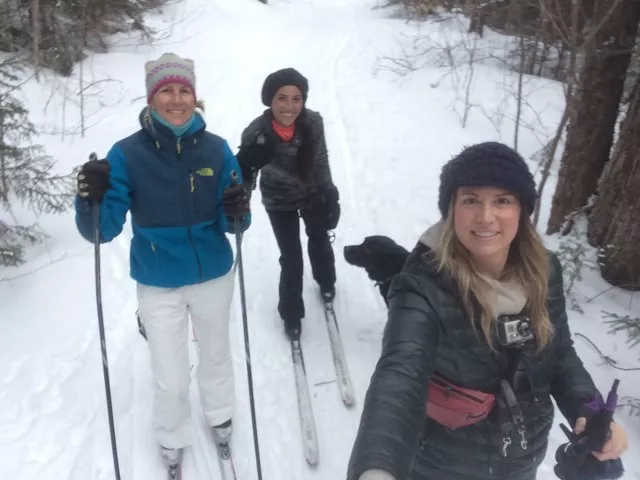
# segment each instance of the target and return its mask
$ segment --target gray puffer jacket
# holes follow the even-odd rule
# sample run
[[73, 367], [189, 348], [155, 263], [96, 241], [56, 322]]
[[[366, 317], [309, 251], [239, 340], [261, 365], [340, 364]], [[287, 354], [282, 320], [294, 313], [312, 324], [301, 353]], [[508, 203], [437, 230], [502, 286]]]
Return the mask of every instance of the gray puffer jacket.
[[321, 201], [323, 195], [330, 191], [337, 196], [337, 190], [333, 182], [330, 169], [324, 131], [323, 119], [319, 113], [305, 108], [296, 121], [295, 133], [290, 142], [283, 141], [274, 131], [272, 125], [273, 116], [269, 108], [263, 114], [252, 121], [242, 134], [241, 141], [241, 148], [261, 144], [266, 145], [269, 158], [264, 161], [265, 165], [261, 170], [260, 187], [265, 208], [272, 211], [290, 211], [309, 208]]
[[[539, 353], [533, 348], [526, 349], [521, 360], [523, 383], [515, 391], [525, 419], [527, 447], [523, 449], [516, 433], [506, 458], [501, 456], [501, 432], [493, 416], [467, 427], [451, 430], [424, 416], [429, 380], [434, 372], [463, 387], [493, 393], [498, 391], [502, 368], [500, 358], [471, 326], [451, 278], [434, 265], [433, 241], [426, 234], [409, 257], [403, 271], [394, 278], [389, 293], [389, 317], [384, 334], [382, 352], [369, 386], [348, 470], [347, 480], [449, 480], [532, 480], [546, 453], [548, 437], [554, 414], [552, 396], [571, 426], [583, 412], [583, 404], [599, 393], [573, 348], [566, 316], [561, 267], [557, 257], [550, 253], [551, 271], [549, 281], [548, 311], [555, 330], [552, 342]], [[506, 313], [512, 313], [523, 306], [518, 293], [508, 282], [495, 288], [494, 306]]]

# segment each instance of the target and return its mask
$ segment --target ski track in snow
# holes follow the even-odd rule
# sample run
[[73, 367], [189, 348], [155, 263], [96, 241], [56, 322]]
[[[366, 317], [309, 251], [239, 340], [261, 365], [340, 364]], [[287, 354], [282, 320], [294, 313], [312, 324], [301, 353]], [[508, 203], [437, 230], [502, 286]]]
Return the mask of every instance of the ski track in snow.
[[[112, 143], [136, 130], [140, 102], [129, 101], [143, 94], [142, 63], [168, 50], [195, 59], [198, 95], [205, 100], [208, 129], [227, 139], [233, 151], [238, 146], [242, 129], [263, 110], [259, 93], [266, 74], [291, 65], [310, 79], [309, 107], [323, 114], [333, 177], [341, 193], [342, 216], [334, 244], [338, 280], [335, 308], [356, 400], [355, 408], [345, 408], [340, 398], [322, 306], [305, 253], [304, 296], [307, 316], [303, 321], [302, 345], [319, 443], [319, 466], [309, 469], [303, 455], [290, 347], [277, 312], [278, 249], [258, 191], [252, 197], [253, 224], [244, 236], [243, 247], [251, 355], [263, 476], [264, 480], [343, 479], [366, 391], [380, 348], [380, 337], [387, 316], [384, 303], [364, 272], [345, 263], [343, 246], [361, 242], [366, 235], [385, 233], [409, 249], [425, 226], [439, 219], [436, 206], [439, 166], [463, 144], [496, 137], [492, 125], [472, 114], [468, 131], [459, 128], [444, 86], [438, 93], [411, 84], [431, 85], [442, 74], [434, 68], [400, 80], [375, 69], [380, 45], [394, 51], [397, 36], [411, 27], [373, 12], [365, 0], [271, 0], [267, 7], [253, 0], [184, 0], [148, 17], [151, 25], [162, 31], [176, 21], [164, 46], [148, 46], [127, 37], [115, 37], [111, 54], [95, 55], [89, 70], [96, 76], [114, 73], [123, 83], [110, 83], [101, 96], [98, 128], [105, 131], [68, 145], [51, 140], [50, 152], [66, 159], [69, 167], [83, 163], [91, 150], [105, 154]], [[35, 263], [17, 270], [20, 275], [55, 258], [64, 258], [36, 273], [0, 284], [3, 321], [12, 325], [0, 339], [0, 477], [27, 480], [109, 480], [113, 474], [93, 285], [93, 248], [78, 236], [71, 216], [42, 219], [53, 240], [31, 251]], [[122, 480], [158, 480], [165, 475], [153, 434], [151, 411], [153, 398], [149, 356], [144, 339], [137, 333], [135, 284], [129, 277], [129, 224], [118, 239], [101, 247], [103, 307]], [[230, 331], [237, 396], [232, 445], [239, 480], [256, 479], [239, 291], [236, 284]], [[196, 382], [197, 348], [192, 341], [191, 402], [195, 444], [185, 452], [183, 480], [221, 479], [213, 441], [205, 421]], [[610, 387], [611, 369], [596, 367], [599, 357], [577, 340], [577, 349], [602, 389]], [[594, 304], [575, 330], [595, 336], [603, 334], [595, 323], [599, 310]], [[52, 81], [46, 78], [44, 86], [27, 86], [32, 101], [44, 103]], [[52, 111], [45, 115], [42, 123], [59, 122], [60, 103], [54, 97]], [[620, 372], [622, 394], [634, 395], [631, 375]], [[556, 427], [550, 441], [549, 458], [564, 438]], [[640, 478], [640, 469], [627, 457], [628, 478]], [[605, 308], [620, 311], [622, 301], [610, 296]], [[538, 478], [554, 478], [546, 461]], [[607, 351], [616, 351], [616, 341], [607, 337]], [[629, 430], [632, 445], [637, 447], [640, 435]], [[533, 151], [533, 140], [526, 138], [522, 144]], [[402, 97], [404, 89], [419, 93]]]

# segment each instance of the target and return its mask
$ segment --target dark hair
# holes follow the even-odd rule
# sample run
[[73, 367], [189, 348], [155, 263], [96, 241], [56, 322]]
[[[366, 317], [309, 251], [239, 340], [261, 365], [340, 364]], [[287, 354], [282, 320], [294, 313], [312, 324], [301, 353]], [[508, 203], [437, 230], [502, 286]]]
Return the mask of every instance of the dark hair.
[[313, 142], [311, 125], [307, 109], [304, 107], [296, 121], [296, 127], [300, 133], [301, 143], [298, 149], [296, 167], [298, 176], [303, 183], [308, 183], [311, 179], [315, 164], [314, 159], [317, 146]]

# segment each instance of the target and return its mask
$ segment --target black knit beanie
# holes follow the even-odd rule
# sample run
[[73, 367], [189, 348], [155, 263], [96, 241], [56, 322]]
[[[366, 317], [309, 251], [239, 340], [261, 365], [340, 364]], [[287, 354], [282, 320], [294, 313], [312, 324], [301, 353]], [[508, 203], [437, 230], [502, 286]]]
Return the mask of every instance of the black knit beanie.
[[261, 95], [263, 104], [269, 107], [271, 106], [273, 98], [278, 90], [282, 87], [288, 85], [292, 85], [297, 87], [300, 89], [304, 103], [306, 103], [308, 92], [309, 90], [308, 81], [303, 75], [293, 68], [285, 68], [272, 73], [268, 75], [264, 82]]
[[440, 177], [439, 201], [438, 205], [443, 218], [447, 217], [451, 199], [458, 187], [496, 187], [503, 188], [517, 195], [523, 208], [529, 215], [533, 213], [537, 197], [535, 181], [524, 159], [513, 149], [501, 143], [495, 142], [485, 142], [468, 147], [444, 165]]

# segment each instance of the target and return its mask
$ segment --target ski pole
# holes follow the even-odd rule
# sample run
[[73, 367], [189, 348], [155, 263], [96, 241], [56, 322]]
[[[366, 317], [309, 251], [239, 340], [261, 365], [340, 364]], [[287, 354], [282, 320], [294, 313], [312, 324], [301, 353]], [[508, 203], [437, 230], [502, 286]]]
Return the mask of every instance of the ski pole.
[[[248, 383], [253, 430], [255, 455], [258, 480], [262, 480], [262, 475], [256, 417], [251, 363], [247, 316], [246, 300], [241, 246], [242, 242], [242, 237], [241, 220], [239, 216], [235, 216], [234, 221], [234, 227], [236, 240], [237, 258], [238, 263], [240, 291], [245, 347], [245, 352], [247, 368]], [[233, 185], [238, 185], [237, 172], [231, 171], [231, 181]]]
[[[120, 474], [115, 431], [113, 413], [106, 346], [102, 304], [100, 262], [100, 204], [94, 200], [92, 204], [94, 239], [95, 282], [96, 300], [100, 337], [102, 356], [103, 370], [110, 432], [112, 452], [116, 480], [120, 480]], [[94, 152], [90, 154], [90, 160], [97, 160], [97, 154]]]

